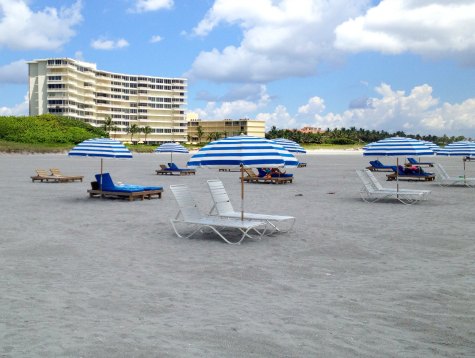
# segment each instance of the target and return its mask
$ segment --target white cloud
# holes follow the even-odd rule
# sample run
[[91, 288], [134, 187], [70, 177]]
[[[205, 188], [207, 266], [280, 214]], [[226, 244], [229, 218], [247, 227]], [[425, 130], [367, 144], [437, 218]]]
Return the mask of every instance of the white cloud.
[[[224, 98], [229, 98], [229, 100], [213, 101], [209, 101], [204, 108], [193, 109], [192, 112], [198, 113], [200, 119], [223, 119], [246, 118], [250, 118], [250, 116], [261, 108], [265, 107], [269, 103], [270, 97], [264, 84], [257, 87], [253, 85], [248, 86], [246, 85], [241, 88], [235, 88], [230, 91], [228, 96], [224, 96]], [[237, 93], [242, 94], [246, 92], [245, 99], [233, 99]]]
[[20, 84], [24, 84], [28, 82], [28, 66], [25, 60], [21, 59], [0, 67], [0, 83]]
[[266, 129], [269, 130], [273, 125], [277, 128], [297, 128], [298, 126], [296, 119], [289, 114], [286, 107], [282, 105], [278, 105], [275, 109], [273, 113], [259, 113], [256, 117], [256, 119], [261, 120], [266, 120]]
[[28, 95], [26, 95], [23, 102], [12, 107], [0, 107], [0, 115], [3, 116], [17, 116], [28, 115], [29, 110], [29, 106]]
[[6, 47], [15, 50], [30, 50], [34, 49], [49, 50], [54, 50], [59, 48], [70, 40], [75, 34], [73, 27], [80, 23], [82, 19], [81, 12], [81, 1], [79, 0], [69, 7], [63, 7], [59, 9], [52, 7], [46, 7], [40, 11], [34, 12], [27, 6], [30, 1], [18, 0], [0, 0], [0, 47]]
[[306, 125], [327, 128], [352, 127], [380, 130], [386, 130], [391, 132], [402, 130], [412, 134], [452, 134], [474, 136], [475, 132], [475, 97], [456, 104], [445, 103], [440, 104], [438, 99], [432, 96], [432, 87], [426, 84], [414, 87], [407, 95], [405, 91], [395, 91], [388, 85], [383, 83], [375, 89], [379, 97], [370, 98], [371, 106], [366, 108], [356, 108], [347, 110], [340, 113], [323, 113], [324, 103], [322, 99], [311, 98], [307, 104], [300, 107], [295, 119], [300, 127]]
[[239, 26], [243, 33], [242, 42], [237, 46], [231, 44], [222, 50], [215, 49], [201, 52], [195, 60], [189, 73], [189, 77], [204, 78], [216, 81], [255, 82], [264, 82], [291, 76], [305, 76], [315, 74], [317, 65], [322, 59], [334, 57], [335, 53], [333, 46], [334, 38], [334, 28], [347, 19], [359, 15], [369, 2], [369, 0], [357, 0], [350, 2], [343, 0], [324, 1], [320, 0], [239, 0], [215, 0], [214, 4], [203, 19], [193, 30], [195, 36], [205, 36], [222, 23]]
[[134, 7], [130, 9], [130, 11], [139, 13], [151, 11], [155, 11], [163, 9], [168, 9], [172, 8], [174, 4], [174, 0], [135, 0], [135, 3]]
[[401, 90], [393, 90], [390, 85], [383, 83], [374, 88], [375, 95], [364, 100], [371, 105], [351, 107], [343, 112], [328, 112], [323, 98], [316, 96], [309, 98], [306, 103], [298, 107], [295, 113], [291, 113], [284, 105], [277, 105], [273, 111], [265, 111], [271, 102], [271, 97], [268, 93], [265, 85], [256, 86], [247, 84], [241, 87], [232, 88], [227, 97], [235, 100], [208, 101], [204, 108], [191, 109], [202, 119], [217, 119], [254, 118], [266, 121], [266, 128], [269, 129], [273, 126], [292, 129], [307, 126], [330, 128], [352, 127], [387, 131], [394, 132], [402, 130], [409, 134], [461, 135], [475, 137], [475, 98], [469, 98], [460, 103], [441, 103], [438, 98], [433, 97], [433, 88], [427, 84], [416, 86], [408, 92]]
[[125, 39], [111, 40], [110, 40], [102, 38], [100, 39], [94, 40], [91, 42], [91, 46], [95, 49], [102, 50], [110, 50], [127, 47], [129, 44]]
[[199, 114], [199, 118], [206, 119], [227, 119], [244, 118], [248, 118], [250, 113], [255, 112], [258, 108], [257, 104], [253, 102], [242, 100], [237, 100], [230, 102], [223, 102], [220, 104], [217, 102], [208, 102], [205, 108], [201, 109], [202, 108], [196, 109], [193, 111]]
[[163, 40], [163, 38], [159, 35], [155, 35], [151, 37], [150, 42], [153, 43], [157, 43]]
[[318, 97], [314, 97], [310, 98], [307, 104], [302, 106], [298, 108], [298, 113], [303, 115], [311, 113], [320, 113], [324, 111], [325, 107], [324, 101], [322, 98]]
[[384, 53], [397, 54], [409, 52], [425, 56], [461, 56], [465, 62], [475, 51], [475, 4], [474, 0], [457, 1], [435, 0], [428, 1], [402, 0], [383, 0], [376, 6], [368, 10], [365, 15], [356, 17], [341, 24], [335, 29], [336, 37], [335, 46], [340, 49], [354, 52], [365, 51], [379, 51]]

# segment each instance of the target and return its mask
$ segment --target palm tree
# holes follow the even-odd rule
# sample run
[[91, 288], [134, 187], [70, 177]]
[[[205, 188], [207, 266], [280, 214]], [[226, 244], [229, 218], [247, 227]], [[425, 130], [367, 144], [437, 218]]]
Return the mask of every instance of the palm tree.
[[131, 124], [127, 129], [127, 134], [128, 132], [131, 136], [130, 139], [133, 144], [133, 138], [134, 134], [138, 133], [140, 129], [139, 128], [137, 124]]
[[112, 125], [110, 129], [111, 132], [115, 132], [112, 134], [112, 138], [115, 139], [116, 135], [116, 132], [120, 131], [120, 128], [118, 126]]
[[198, 142], [201, 143], [203, 135], [204, 135], [204, 131], [201, 125], [199, 125], [198, 124], [197, 129]]
[[145, 136], [144, 141], [146, 145], [147, 139], [147, 135], [151, 133], [152, 133], [152, 128], [150, 126], [146, 126], [142, 128], [142, 132], [143, 132]]
[[110, 138], [110, 133], [112, 130], [113, 124], [112, 117], [110, 116], [106, 116], [103, 122], [103, 123], [102, 127], [104, 131], [108, 133], [108, 134]]
[[211, 142], [214, 138], [214, 132], [210, 132], [207, 136], [207, 138], [208, 142]]

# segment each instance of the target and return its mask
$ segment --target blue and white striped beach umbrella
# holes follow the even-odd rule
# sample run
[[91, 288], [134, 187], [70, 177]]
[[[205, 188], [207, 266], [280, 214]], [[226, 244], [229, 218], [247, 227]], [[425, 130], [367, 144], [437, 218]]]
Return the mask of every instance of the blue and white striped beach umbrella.
[[170, 153], [170, 161], [173, 162], [173, 153], [189, 153], [189, 151], [182, 145], [178, 143], [172, 142], [168, 143], [165, 143], [156, 148], [154, 152], [159, 153]]
[[70, 156], [86, 156], [114, 158], [132, 158], [132, 154], [120, 141], [104, 138], [99, 138], [95, 139], [89, 139], [82, 142], [75, 146], [68, 154]]
[[298, 160], [289, 152], [279, 145], [265, 138], [243, 135], [226, 138], [211, 142], [202, 148], [190, 158], [187, 166], [191, 168], [199, 167], [218, 168], [241, 168], [241, 219], [244, 219], [244, 191], [243, 168], [266, 168], [289, 167], [294, 167], [298, 166]]
[[[399, 167], [399, 156], [430, 156], [434, 155], [434, 151], [422, 141], [411, 138], [401, 137], [391, 137], [371, 143], [364, 147], [363, 156], [396, 156], [396, 166]], [[399, 189], [398, 172], [396, 170], [396, 178], [397, 190]]]
[[423, 143], [425, 143], [428, 147], [434, 151], [434, 153], [437, 153], [441, 148], [436, 144], [430, 141], [425, 141], [424, 139]]
[[453, 156], [474, 157], [475, 155], [475, 142], [469, 141], [460, 141], [451, 143], [440, 149], [437, 153], [437, 155], [449, 156]]
[[363, 155], [366, 156], [430, 156], [434, 155], [434, 151], [426, 144], [422, 141], [411, 138], [401, 137], [391, 137], [393, 138], [388, 138], [375, 142], [369, 144], [364, 147]]
[[[446, 156], [461, 156], [465, 158], [470, 158], [475, 157], [475, 142], [469, 141], [461, 141], [455, 142], [449, 144], [437, 151], [437, 155]], [[463, 162], [464, 180], [466, 177], [466, 162], [464, 159]]]
[[296, 142], [288, 139], [282, 138], [278, 138], [276, 139], [272, 139], [272, 141], [282, 146], [288, 151], [292, 153], [306, 153], [306, 150]]
[[192, 168], [202, 166], [212, 168], [238, 168], [241, 166], [248, 168], [261, 168], [294, 167], [298, 165], [298, 160], [281, 146], [271, 141], [264, 138], [244, 135], [229, 137], [211, 142], [202, 148], [189, 159], [187, 166]]
[[132, 154], [128, 148], [127, 148], [119, 141], [106, 138], [98, 138], [94, 139], [89, 139], [82, 142], [75, 146], [68, 154], [68, 156], [95, 157], [101, 157], [101, 176], [103, 171], [103, 158], [114, 158], [127, 159], [132, 158]]

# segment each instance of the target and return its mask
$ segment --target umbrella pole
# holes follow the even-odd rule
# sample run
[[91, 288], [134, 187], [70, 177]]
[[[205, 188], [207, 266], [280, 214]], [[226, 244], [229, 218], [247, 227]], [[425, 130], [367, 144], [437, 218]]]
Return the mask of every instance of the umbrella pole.
[[466, 185], [466, 161], [464, 157], [463, 161], [463, 165], [464, 179], [464, 185]]
[[100, 173], [100, 186], [101, 198], [102, 196], [102, 188], [103, 176], [102, 178], [103, 170], [103, 158], [101, 157]]
[[170, 163], [173, 163], [173, 152], [170, 152]]
[[397, 159], [397, 164], [396, 169], [397, 167], [396, 174], [396, 178], [397, 190], [397, 194], [399, 191], [399, 183], [398, 179], [399, 175], [398, 176], [399, 168], [399, 157], [395, 158]]
[[243, 164], [240, 164], [241, 180], [241, 220], [244, 220], [244, 175]]

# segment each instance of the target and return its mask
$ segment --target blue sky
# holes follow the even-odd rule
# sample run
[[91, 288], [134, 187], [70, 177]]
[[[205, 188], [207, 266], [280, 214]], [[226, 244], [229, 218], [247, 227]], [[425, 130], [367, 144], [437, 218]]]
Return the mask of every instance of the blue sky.
[[380, 1], [360, 0], [129, 0], [0, 0], [0, 115], [22, 115], [28, 113], [27, 92], [27, 61], [39, 58], [68, 57], [96, 63], [98, 68], [106, 71], [155, 76], [185, 77], [189, 79], [188, 110], [199, 114], [201, 119], [244, 118], [266, 119], [267, 127], [292, 128], [307, 126], [330, 128], [351, 126], [390, 131], [403, 130], [407, 133], [475, 136], [475, 0], [384, 0]]

